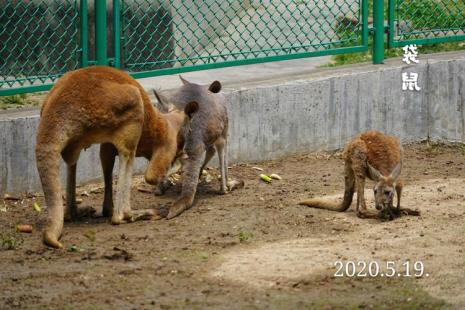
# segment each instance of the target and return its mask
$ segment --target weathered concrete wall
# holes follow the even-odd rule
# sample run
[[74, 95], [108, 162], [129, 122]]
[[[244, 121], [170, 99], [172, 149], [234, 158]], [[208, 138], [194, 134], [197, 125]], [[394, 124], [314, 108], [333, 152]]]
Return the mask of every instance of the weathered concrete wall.
[[[246, 83], [247, 87], [230, 87], [225, 89], [230, 117], [229, 157], [231, 162], [264, 160], [301, 152], [338, 149], [344, 146], [350, 137], [364, 130], [377, 129], [400, 137], [404, 142], [422, 140], [429, 138], [439, 140], [465, 141], [465, 59], [425, 61], [413, 68], [401, 64], [378, 66], [365, 66], [325, 69], [312, 75], [287, 77], [274, 80]], [[36, 130], [38, 123], [38, 111], [24, 113], [0, 114], [0, 192], [38, 191], [41, 187], [36, 172], [34, 152]], [[101, 172], [97, 146], [83, 152], [78, 165], [78, 181], [83, 182], [101, 178]], [[420, 92], [401, 91], [401, 72], [413, 72], [419, 73]], [[143, 171], [145, 160], [138, 160], [136, 170]]]
[[428, 106], [429, 110], [428, 117], [428, 127], [429, 135], [431, 139], [439, 140], [444, 139], [450, 141], [456, 141], [465, 142], [465, 61], [456, 60], [447, 62], [443, 61], [430, 64], [428, 75], [429, 79], [425, 88], [428, 89]]
[[[331, 150], [343, 147], [352, 136], [364, 130], [375, 129], [400, 137], [404, 141], [422, 140], [428, 138], [428, 92], [404, 92], [401, 88], [401, 73], [409, 68], [397, 67], [389, 68], [379, 67], [365, 72], [356, 71], [351, 73], [335, 70], [328, 76], [307, 80], [294, 81], [275, 85], [254, 87], [231, 93], [229, 99], [229, 110], [232, 121], [230, 133], [230, 156], [234, 161], [263, 160], [294, 153], [318, 150]], [[418, 85], [425, 85], [430, 75], [436, 74], [428, 69], [428, 64], [414, 66], [420, 77]], [[440, 106], [447, 105], [448, 98], [433, 103]], [[450, 91], [460, 92], [458, 85]], [[447, 62], [436, 67], [442, 69]], [[465, 65], [465, 61], [460, 61], [461, 66]], [[444, 122], [449, 123], [448, 118]]]

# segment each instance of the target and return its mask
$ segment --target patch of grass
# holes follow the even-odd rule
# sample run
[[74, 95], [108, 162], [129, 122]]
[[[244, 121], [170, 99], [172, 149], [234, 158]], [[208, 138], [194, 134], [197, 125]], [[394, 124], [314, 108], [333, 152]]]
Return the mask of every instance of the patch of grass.
[[209, 257], [209, 254], [206, 252], [200, 252], [199, 254], [202, 260], [204, 261], [208, 261]]
[[[409, 1], [405, 1], [400, 4], [400, 10], [402, 13], [401, 18], [410, 22], [411, 22], [414, 29], [450, 29], [465, 25], [465, 16], [462, 11], [463, 4], [452, 3], [454, 1], [422, 0], [411, 0]], [[434, 18], [430, 18], [433, 13]]]
[[[403, 3], [401, 9], [403, 13], [401, 19], [407, 21], [415, 29], [443, 29], [456, 28], [460, 25], [465, 25], [465, 16], [462, 11], [458, 11], [459, 6], [446, 6], [442, 3], [435, 0], [414, 0]], [[332, 67], [342, 65], [368, 62], [372, 62], [372, 38], [370, 35], [368, 45], [368, 52], [364, 52], [336, 55], [332, 57], [332, 61], [328, 66]], [[439, 43], [423, 45], [418, 46], [419, 58], [421, 61], [421, 55], [442, 52], [456, 51], [465, 50], [465, 42], [447, 42], [445, 43]], [[402, 48], [387, 49], [387, 43], [385, 46], [385, 59], [403, 57], [403, 52]], [[353, 32], [349, 29], [340, 26], [336, 31], [342, 41], [348, 39], [349, 36], [353, 36]], [[388, 17], [388, 1], [384, 0], [384, 16]], [[373, 7], [373, 2], [369, 0], [369, 16], [372, 17]], [[429, 12], [434, 12], [437, 18], [429, 18]]]
[[5, 105], [24, 105], [26, 101], [27, 97], [27, 94], [17, 94], [19, 95], [14, 95], [10, 96], [0, 97], [0, 103], [4, 104]]
[[18, 234], [12, 233], [0, 233], [0, 249], [3, 250], [14, 250], [18, 248], [23, 242], [24, 241], [22, 237]]
[[0, 109], [15, 109], [34, 106], [39, 106], [41, 101], [42, 101], [43, 95], [44, 94], [17, 94], [19, 95], [5, 96], [0, 96]]
[[238, 236], [240, 242], [245, 242], [249, 240], [253, 237], [253, 234], [248, 232], [240, 232]]
[[[369, 51], [365, 52], [346, 54], [337, 55], [333, 56], [330, 64], [327, 65], [331, 67], [342, 65], [358, 63], [371, 62], [372, 60], [372, 41], [370, 38], [369, 47]], [[421, 62], [421, 55], [426, 54], [430, 54], [442, 52], [456, 51], [465, 50], [465, 42], [450, 42], [448, 43], [441, 43], [426, 45], [419, 45], [418, 48], [419, 56], [418, 58]], [[402, 48], [389, 49], [385, 48], [385, 59], [394, 58], [399, 58], [403, 56], [403, 52]]]
[[[350, 64], [368, 62], [372, 62], [371, 45], [370, 43], [370, 52], [366, 52], [349, 54], [337, 55], [332, 58], [332, 62], [327, 66], [334, 66]], [[456, 51], [465, 50], [465, 42], [453, 42], [449, 43], [435, 44], [419, 46], [418, 50], [419, 52], [419, 58], [421, 62], [421, 54], [429, 54], [441, 52]], [[403, 56], [403, 51], [400, 47], [396, 49], [385, 49], [385, 59], [401, 57]]]
[[87, 239], [93, 243], [94, 241], [95, 243], [96, 237], [96, 232], [92, 230], [90, 230], [88, 231], [83, 234]]

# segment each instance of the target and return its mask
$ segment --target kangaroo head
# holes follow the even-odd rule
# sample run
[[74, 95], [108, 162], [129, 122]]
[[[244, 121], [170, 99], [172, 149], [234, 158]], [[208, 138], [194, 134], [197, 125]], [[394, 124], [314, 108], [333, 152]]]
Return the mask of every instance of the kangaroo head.
[[388, 176], [385, 176], [382, 174], [375, 168], [368, 163], [367, 162], [370, 176], [376, 183], [374, 187], [375, 206], [377, 210], [385, 210], [392, 207], [396, 181], [400, 175], [402, 166], [401, 163], [397, 164], [396, 166]]
[[176, 107], [168, 96], [165, 96], [159, 92], [153, 90], [154, 94], [158, 100], [160, 109], [168, 123], [173, 135], [177, 137], [178, 141], [178, 145], [183, 143], [180, 141], [183, 129], [188, 129], [190, 122], [199, 108], [199, 104], [195, 101], [190, 102], [185, 106], [183, 110]]
[[[210, 85], [206, 86], [205, 86], [210, 92], [214, 93], [218, 93], [221, 91], [222, 87], [221, 83], [219, 81], [215, 80]], [[184, 78], [180, 75], [178, 76], [183, 84], [184, 85], [195, 85]]]

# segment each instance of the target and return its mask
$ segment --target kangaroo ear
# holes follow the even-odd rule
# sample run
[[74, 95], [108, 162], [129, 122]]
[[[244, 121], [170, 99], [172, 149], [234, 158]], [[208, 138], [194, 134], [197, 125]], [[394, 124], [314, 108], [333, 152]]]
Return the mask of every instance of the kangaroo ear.
[[382, 176], [380, 172], [375, 168], [370, 165], [368, 161], [367, 160], [367, 164], [369, 172], [369, 173], [371, 177], [374, 181], [378, 181], [380, 180]]
[[185, 114], [188, 115], [189, 119], [192, 119], [193, 115], [197, 112], [199, 108], [199, 104], [197, 102], [193, 101], [187, 104], [184, 109]]
[[179, 76], [179, 77], [183, 84], [186, 85], [190, 84], [190, 82], [185, 79], [180, 75]]
[[393, 180], [394, 181], [400, 176], [402, 165], [400, 162], [399, 164], [397, 164], [395, 168], [393, 170], [389, 176], [389, 178]]
[[222, 86], [220, 82], [216, 80], [209, 86], [208, 90], [214, 93], [219, 93], [221, 90]]
[[153, 92], [159, 104], [157, 105], [161, 112], [166, 113], [170, 112], [173, 108], [174, 106], [167, 97], [158, 92], [154, 89], [153, 88]]

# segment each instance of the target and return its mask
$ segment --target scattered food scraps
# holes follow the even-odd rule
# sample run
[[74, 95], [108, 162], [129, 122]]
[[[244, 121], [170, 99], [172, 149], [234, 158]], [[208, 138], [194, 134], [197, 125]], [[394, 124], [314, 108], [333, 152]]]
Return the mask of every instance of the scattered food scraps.
[[36, 202], [34, 202], [33, 206], [34, 210], [40, 213], [42, 210], [42, 209], [38, 203]]
[[252, 169], [254, 169], [258, 171], [263, 171], [263, 169], [259, 167], [252, 167]]
[[272, 179], [281, 180], [283, 179], [277, 174], [271, 174], [270, 176]]
[[272, 179], [268, 176], [264, 174], [260, 174], [260, 177], [264, 182], [271, 183]]
[[32, 233], [32, 225], [26, 224], [20, 224], [19, 226], [18, 224], [16, 228], [18, 232], [27, 233]]

